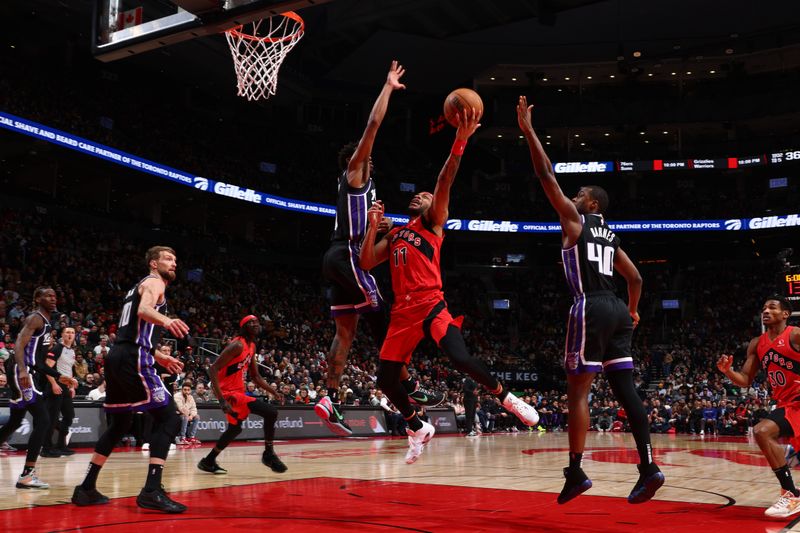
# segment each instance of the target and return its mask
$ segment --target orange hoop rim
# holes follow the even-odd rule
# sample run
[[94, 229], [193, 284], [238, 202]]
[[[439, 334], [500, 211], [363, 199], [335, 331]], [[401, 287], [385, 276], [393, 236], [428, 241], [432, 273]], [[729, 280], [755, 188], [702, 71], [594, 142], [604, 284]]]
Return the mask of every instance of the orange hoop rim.
[[288, 12], [283, 12], [272, 16], [282, 16], [299, 23], [299, 28], [289, 35], [282, 37], [272, 37], [268, 36], [264, 37], [260, 37], [241, 32], [243, 25], [238, 25], [224, 32], [232, 36], [252, 41], [257, 41], [275, 43], [292, 40], [299, 34], [304, 33], [304, 21], [297, 13], [293, 11]]

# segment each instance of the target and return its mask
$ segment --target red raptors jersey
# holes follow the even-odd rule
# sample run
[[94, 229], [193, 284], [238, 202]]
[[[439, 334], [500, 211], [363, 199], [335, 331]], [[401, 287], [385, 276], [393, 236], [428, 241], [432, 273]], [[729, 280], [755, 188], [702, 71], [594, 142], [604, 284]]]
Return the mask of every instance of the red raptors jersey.
[[399, 301], [400, 297], [414, 292], [435, 291], [440, 291], [442, 287], [440, 264], [440, 250], [444, 236], [437, 236], [429, 225], [421, 217], [417, 217], [404, 226], [392, 230], [389, 235], [390, 241], [389, 256], [390, 270], [395, 300]]
[[245, 389], [244, 378], [244, 373], [248, 368], [255, 351], [255, 343], [248, 343], [243, 337], [235, 337], [232, 342], [238, 341], [242, 343], [243, 347], [242, 352], [229, 363], [226, 367], [221, 369], [218, 373], [218, 378], [220, 389], [224, 392], [241, 392]]
[[779, 406], [797, 400], [800, 396], [800, 353], [791, 346], [790, 339], [791, 331], [795, 328], [789, 326], [775, 339], [771, 340], [766, 332], [760, 336], [756, 349], [762, 368], [767, 375], [772, 389], [772, 397], [777, 400]]

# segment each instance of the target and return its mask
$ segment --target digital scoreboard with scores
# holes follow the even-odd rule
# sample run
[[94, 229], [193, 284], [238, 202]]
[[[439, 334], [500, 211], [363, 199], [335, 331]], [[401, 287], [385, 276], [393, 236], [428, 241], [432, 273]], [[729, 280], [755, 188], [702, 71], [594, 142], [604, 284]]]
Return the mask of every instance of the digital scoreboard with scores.
[[793, 308], [795, 302], [800, 302], [800, 267], [793, 267], [789, 270], [781, 273], [779, 282], [781, 291], [780, 293], [786, 297], [789, 301], [793, 303]]

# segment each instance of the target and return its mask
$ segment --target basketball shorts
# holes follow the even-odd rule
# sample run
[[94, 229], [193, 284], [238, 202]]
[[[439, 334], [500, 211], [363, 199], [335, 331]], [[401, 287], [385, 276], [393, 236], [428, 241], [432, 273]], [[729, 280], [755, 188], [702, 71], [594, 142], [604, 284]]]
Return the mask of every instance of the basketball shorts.
[[227, 419], [230, 424], [235, 424], [246, 419], [250, 413], [249, 404], [258, 398], [247, 396], [244, 392], [238, 391], [235, 392], [223, 391], [223, 395], [226, 401], [227, 401], [234, 411], [234, 415], [227, 414]]
[[32, 387], [20, 389], [18, 367], [15, 360], [12, 355], [6, 362], [5, 367], [8, 378], [8, 385], [11, 395], [10, 394], [9, 408], [14, 409], [24, 409], [33, 404], [42, 396], [45, 390], [46, 378], [42, 378], [35, 371], [28, 367], [28, 371], [31, 378]]
[[159, 408], [165, 406], [170, 402], [171, 396], [161, 379], [155, 367], [155, 360], [149, 350], [134, 344], [124, 343], [118, 343], [113, 346], [107, 358], [105, 367], [106, 395], [104, 406], [108, 412], [141, 412]]
[[454, 319], [449, 312], [443, 295], [439, 290], [424, 297], [406, 302], [399, 300], [392, 307], [387, 335], [380, 352], [380, 359], [408, 364], [416, 347], [423, 338], [427, 338], [435, 342], [437, 346], [446, 333], [449, 326], [453, 325], [460, 329], [462, 317]]
[[383, 308], [383, 300], [374, 277], [369, 273], [362, 270], [358, 265], [360, 248], [354, 243], [344, 242], [333, 242], [323, 258], [323, 275], [330, 284], [329, 291], [329, 297], [331, 313], [333, 317], [345, 314], [376, 312]]
[[770, 412], [766, 418], [773, 421], [779, 426], [780, 432], [779, 436], [788, 440], [796, 450], [800, 449], [800, 419], [800, 401], [792, 401], [794, 402], [779, 403], [777, 408]]
[[610, 371], [633, 369], [631, 350], [633, 323], [625, 303], [611, 292], [603, 291], [577, 297], [570, 310], [567, 328], [564, 363], [566, 372], [574, 375], [589, 372]]

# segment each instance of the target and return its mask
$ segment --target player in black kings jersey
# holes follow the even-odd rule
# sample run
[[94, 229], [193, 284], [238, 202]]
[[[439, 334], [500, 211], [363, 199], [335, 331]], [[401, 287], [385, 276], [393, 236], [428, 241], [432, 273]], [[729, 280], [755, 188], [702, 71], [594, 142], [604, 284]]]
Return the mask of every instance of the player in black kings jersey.
[[175, 279], [176, 257], [173, 249], [157, 245], [147, 251], [146, 259], [150, 272], [126, 294], [120, 316], [116, 342], [110, 352], [106, 362], [105, 375], [107, 381], [106, 410], [111, 416], [110, 426], [99, 438], [84, 482], [75, 488], [71, 502], [81, 506], [108, 503], [108, 499], [96, 490], [96, 480], [101, 469], [116, 445], [128, 431], [133, 421], [134, 412], [148, 411], [155, 421], [150, 440], [150, 458], [146, 483], [137, 498], [137, 506], [169, 513], [180, 513], [186, 510], [185, 506], [170, 499], [161, 485], [161, 476], [170, 445], [179, 431], [181, 423], [175, 404], [153, 365], [157, 362], [172, 373], [179, 373], [183, 366], [179, 360], [163, 353], [157, 348], [164, 328], [180, 339], [188, 333], [188, 327], [183, 321], [167, 317], [165, 292], [167, 284]]
[[[527, 140], [535, 171], [550, 202], [559, 215], [562, 232], [562, 255], [567, 282], [574, 302], [570, 312], [565, 350], [565, 368], [568, 380], [569, 434], [570, 453], [568, 467], [564, 469], [566, 480], [557, 502], [565, 503], [590, 488], [592, 484], [580, 466], [589, 424], [588, 394], [595, 374], [603, 369], [615, 395], [627, 412], [640, 459], [639, 479], [628, 497], [629, 503], [642, 503], [649, 500], [664, 482], [664, 476], [653, 462], [648, 419], [642, 402], [636, 392], [632, 375], [633, 363], [631, 355], [632, 332], [639, 320], [638, 307], [642, 282], [639, 272], [620, 246], [620, 240], [608, 226], [602, 214], [608, 207], [608, 195], [602, 188], [595, 186], [582, 187], [572, 201], [565, 196], [554, 176], [552, 165], [532, 127], [531, 108], [523, 95], [517, 105], [518, 123]], [[628, 287], [628, 305], [615, 295], [614, 269], [626, 279]]]
[[[330, 246], [323, 259], [323, 275], [330, 284], [331, 314], [336, 324], [336, 333], [327, 357], [327, 397], [323, 397], [315, 406], [315, 411], [335, 435], [346, 436], [353, 434], [340, 412], [338, 389], [349, 351], [361, 316], [368, 322], [373, 338], [379, 347], [383, 342], [387, 327], [386, 310], [374, 276], [359, 267], [359, 255], [367, 227], [367, 212], [377, 198], [375, 184], [371, 177], [373, 170], [371, 151], [379, 128], [387, 110], [390, 97], [393, 91], [406, 88], [399, 80], [405, 72], [402, 66], [393, 61], [385, 83], [373, 107], [365, 130], [359, 142], [346, 145], [339, 153], [339, 163], [342, 171], [339, 177], [336, 220]], [[443, 401], [443, 396], [419, 389], [417, 382], [409, 379], [407, 370], [403, 369], [403, 385], [413, 401], [425, 405], [435, 405]], [[378, 231], [385, 234], [391, 227], [391, 220], [384, 217]]]
[[47, 385], [46, 376], [51, 376], [63, 384], [72, 387], [77, 387], [77, 381], [70, 376], [60, 376], [57, 370], [46, 365], [46, 355], [51, 337], [51, 313], [56, 309], [56, 292], [50, 287], [40, 287], [35, 290], [33, 298], [37, 310], [26, 317], [17, 337], [15, 355], [6, 361], [6, 372], [12, 395], [9, 405], [11, 411], [9, 420], [0, 430], [0, 442], [5, 442], [21, 425], [27, 411], [31, 414], [33, 421], [33, 429], [30, 434], [24, 468], [16, 484], [16, 488], [37, 489], [48, 489], [50, 485], [38, 479], [35, 468], [37, 460], [48, 430], [50, 421], [46, 404], [43, 394]]

